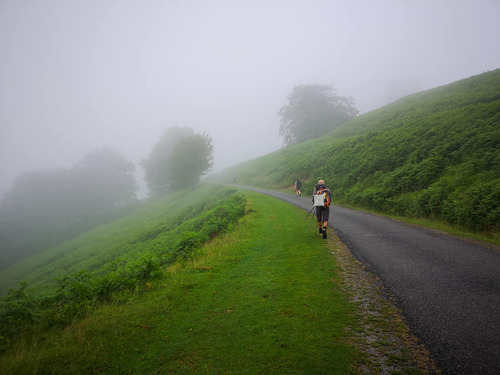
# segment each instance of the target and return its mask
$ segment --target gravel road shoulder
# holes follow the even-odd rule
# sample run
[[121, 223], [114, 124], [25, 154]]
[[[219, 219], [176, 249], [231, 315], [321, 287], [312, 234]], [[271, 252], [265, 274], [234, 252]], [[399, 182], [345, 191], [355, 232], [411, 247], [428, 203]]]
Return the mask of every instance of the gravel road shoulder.
[[361, 350], [364, 354], [362, 362], [358, 363], [358, 368], [361, 374], [441, 374], [426, 347], [413, 335], [408, 327], [404, 322], [401, 312], [396, 306], [394, 298], [383, 286], [380, 280], [373, 274], [365, 270], [362, 264], [354, 258], [347, 247], [340, 241], [338, 237], [330, 232], [328, 243], [331, 253], [336, 259], [339, 273], [343, 280], [343, 289], [350, 297], [350, 301], [358, 305], [358, 317], [359, 329], [355, 332], [349, 332], [350, 342]]

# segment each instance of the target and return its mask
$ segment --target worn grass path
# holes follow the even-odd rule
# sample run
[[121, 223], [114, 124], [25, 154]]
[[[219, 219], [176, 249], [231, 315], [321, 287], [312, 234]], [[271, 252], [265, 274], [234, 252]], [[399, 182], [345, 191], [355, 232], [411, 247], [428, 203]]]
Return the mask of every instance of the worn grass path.
[[366, 357], [359, 348], [353, 335], [361, 330], [357, 308], [343, 288], [338, 266], [327, 241], [316, 236], [316, 223], [303, 220], [305, 214], [302, 210], [269, 197], [246, 191], [249, 213], [232, 232], [216, 238], [199, 250], [192, 259], [169, 269], [167, 278], [153, 284], [149, 292], [102, 307], [85, 318], [76, 322], [64, 331], [52, 330], [34, 343], [25, 343], [1, 358], [0, 367], [3, 373], [30, 374], [217, 374], [221, 373], [240, 374], [339, 374], [360, 373], [359, 365]]

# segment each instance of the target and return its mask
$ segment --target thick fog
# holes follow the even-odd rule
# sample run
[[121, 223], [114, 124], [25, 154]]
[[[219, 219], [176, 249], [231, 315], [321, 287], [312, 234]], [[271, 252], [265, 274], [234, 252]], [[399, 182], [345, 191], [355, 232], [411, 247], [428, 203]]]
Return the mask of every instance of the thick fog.
[[274, 0], [223, 1], [169, 0], [0, 0], [0, 195], [10, 188], [15, 177], [25, 172], [72, 166], [87, 154], [101, 147], [112, 147], [135, 163], [146, 157], [167, 128], [173, 126], [188, 126], [200, 133], [206, 131], [213, 137], [215, 170], [279, 149], [282, 143], [278, 133], [280, 119], [278, 113], [296, 84], [334, 84], [339, 95], [353, 97], [357, 108], [363, 113], [384, 105], [402, 96], [441, 85], [500, 67], [500, 0], [494, 0], [351, 0]]

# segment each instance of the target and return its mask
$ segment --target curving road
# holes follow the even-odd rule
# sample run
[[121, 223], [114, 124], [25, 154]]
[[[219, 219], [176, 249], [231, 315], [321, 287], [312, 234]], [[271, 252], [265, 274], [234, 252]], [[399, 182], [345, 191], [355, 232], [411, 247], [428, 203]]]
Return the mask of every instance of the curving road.
[[[413, 333], [427, 346], [443, 374], [500, 374], [500, 252], [483, 246], [436, 232], [408, 225], [401, 222], [337, 206], [332, 206], [329, 225], [347, 246], [355, 257], [366, 266], [368, 270], [378, 275], [387, 289], [394, 295]], [[273, 196], [309, 211], [312, 207], [311, 198], [256, 188], [242, 187]]]

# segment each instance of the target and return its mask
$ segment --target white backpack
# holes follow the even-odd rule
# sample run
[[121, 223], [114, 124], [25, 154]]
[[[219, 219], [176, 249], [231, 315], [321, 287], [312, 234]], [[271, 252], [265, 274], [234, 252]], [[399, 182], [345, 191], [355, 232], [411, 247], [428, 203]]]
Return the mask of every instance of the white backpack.
[[317, 207], [329, 207], [330, 205], [330, 198], [328, 195], [328, 190], [326, 189], [319, 189], [314, 196], [314, 206]]
[[324, 194], [320, 194], [318, 195], [314, 195], [314, 206], [317, 207], [324, 207]]

